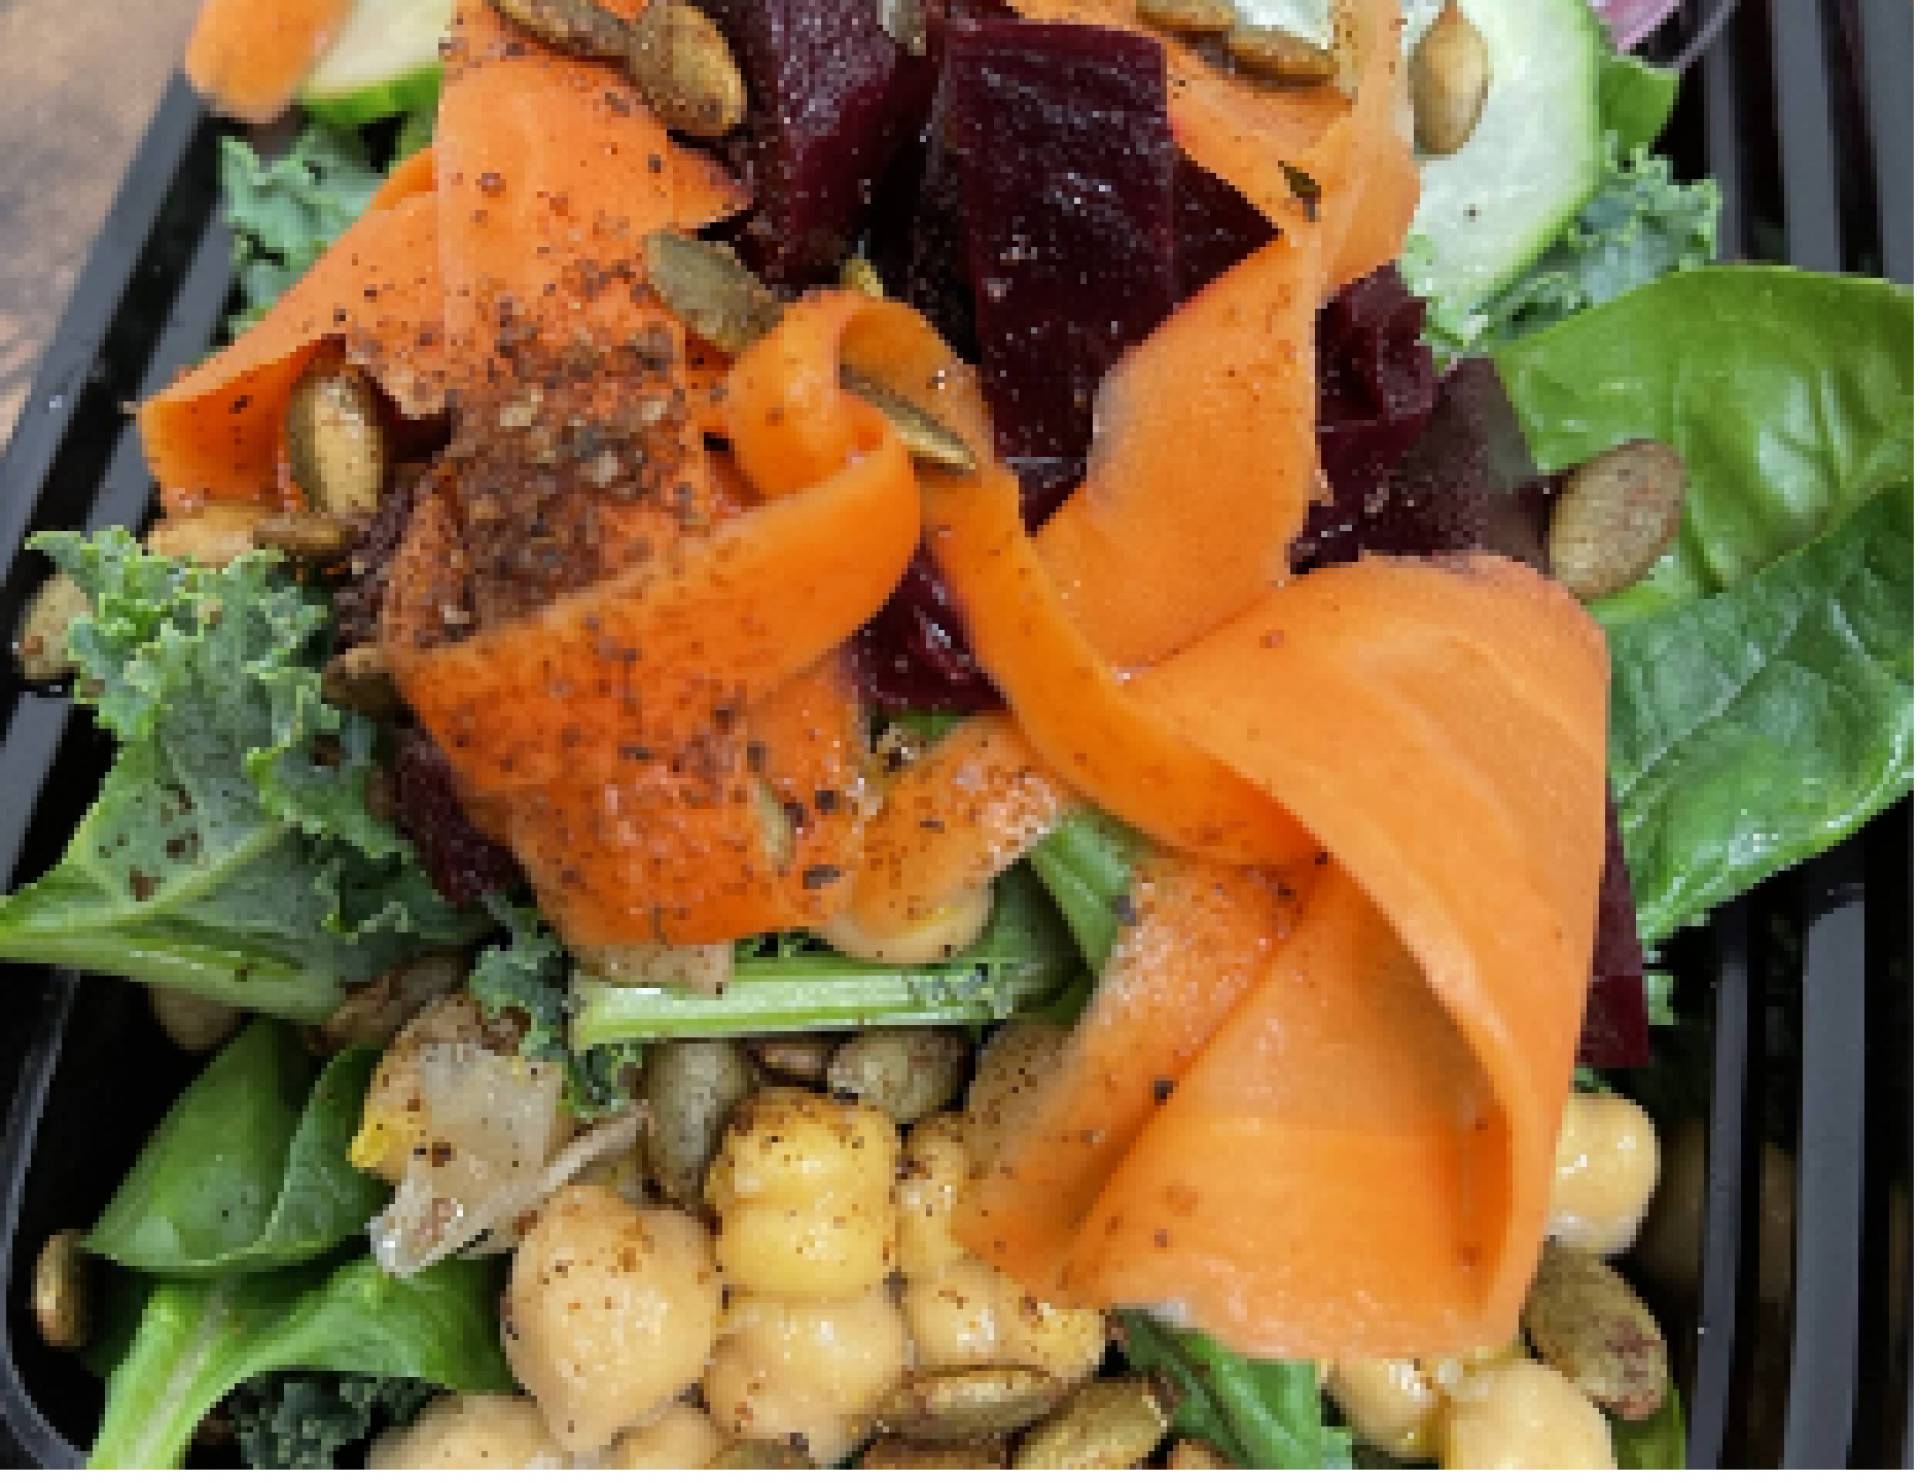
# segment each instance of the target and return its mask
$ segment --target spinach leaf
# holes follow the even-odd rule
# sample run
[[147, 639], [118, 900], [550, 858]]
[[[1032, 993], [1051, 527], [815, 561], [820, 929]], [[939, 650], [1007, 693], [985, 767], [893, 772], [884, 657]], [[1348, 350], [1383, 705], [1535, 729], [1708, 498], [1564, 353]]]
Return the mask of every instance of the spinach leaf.
[[1834, 844], [1911, 788], [1913, 767], [1913, 515], [1911, 486], [1880, 492], [1820, 539], [1718, 596], [1668, 608], [1614, 629], [1609, 763], [1645, 941], [1657, 941], [1764, 878]]
[[206, 1281], [167, 1280], [154, 1286], [129, 1349], [108, 1380], [106, 1408], [89, 1463], [100, 1468], [168, 1468], [180, 1465], [197, 1425], [229, 1391], [250, 1378], [294, 1368], [420, 1380], [457, 1390], [506, 1390], [513, 1387], [498, 1342], [499, 1264], [448, 1260], [408, 1280], [387, 1276], [366, 1256], [333, 1267], [313, 1266]]
[[35, 539], [90, 596], [93, 614], [75, 624], [69, 643], [81, 676], [76, 692], [121, 744], [115, 762], [61, 862], [41, 879], [0, 901], [0, 959], [68, 966], [155, 982], [284, 1017], [318, 1021], [340, 1001], [343, 983], [367, 977], [428, 944], [469, 940], [477, 923], [436, 896], [405, 840], [365, 807], [376, 737], [371, 721], [332, 709], [319, 696], [329, 614], [325, 600], [290, 581], [267, 552], [249, 553], [220, 571], [146, 554], [125, 531], [110, 530], [91, 538], [60, 532]]
[[1316, 1367], [1313, 1363], [1260, 1361], [1237, 1356], [1203, 1333], [1169, 1326], [1136, 1311], [1123, 1314], [1125, 1354], [1132, 1369], [1161, 1377], [1179, 1398], [1172, 1422], [1173, 1433], [1210, 1442], [1238, 1468], [1279, 1469], [1332, 1469], [1352, 1466], [1352, 1439], [1345, 1429], [1326, 1423]]
[[1680, 77], [1676, 71], [1654, 65], [1631, 53], [1618, 52], [1605, 50], [1599, 69], [1598, 96], [1602, 127], [1613, 135], [1619, 150], [1625, 154], [1652, 145], [1666, 127], [1677, 99]]
[[292, 1266], [325, 1254], [358, 1234], [384, 1201], [385, 1187], [347, 1162], [346, 1154], [379, 1053], [371, 1047], [350, 1047], [319, 1072], [291, 1026], [262, 1018], [242, 1031], [175, 1102], [89, 1235], [87, 1248], [123, 1266], [163, 1275], [209, 1275]]
[[1615, 1418], [1610, 1421], [1616, 1463], [1620, 1469], [1681, 1470], [1686, 1468], [1686, 1423], [1681, 1399], [1677, 1390], [1670, 1385], [1664, 1403], [1654, 1414], [1641, 1421], [1626, 1421]]
[[1885, 488], [1911, 484], [1913, 457], [1913, 313], [1911, 291], [1873, 280], [1751, 265], [1682, 271], [1496, 351], [1496, 362], [1536, 459], [1546, 468], [1563, 468], [1634, 437], [1659, 438], [1680, 450], [1689, 469], [1689, 501], [1681, 535], [1650, 577], [1596, 609], [1610, 625], [1727, 588], [1826, 531]]

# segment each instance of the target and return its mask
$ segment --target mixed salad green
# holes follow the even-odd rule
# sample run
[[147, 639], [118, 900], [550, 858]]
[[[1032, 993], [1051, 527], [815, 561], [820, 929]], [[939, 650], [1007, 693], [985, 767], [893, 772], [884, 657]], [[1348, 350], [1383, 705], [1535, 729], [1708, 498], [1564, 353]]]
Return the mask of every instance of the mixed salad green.
[[[0, 958], [101, 972], [183, 991], [255, 1013], [178, 1100], [84, 1242], [113, 1292], [89, 1358], [109, 1379], [94, 1465], [178, 1465], [209, 1414], [222, 1408], [252, 1465], [332, 1465], [375, 1429], [408, 1420], [438, 1390], [511, 1390], [496, 1323], [499, 1259], [443, 1260], [403, 1280], [366, 1253], [365, 1230], [389, 1191], [348, 1157], [380, 1051], [356, 1044], [317, 1058], [299, 1027], [326, 1023], [353, 986], [435, 948], [481, 946], [468, 986], [484, 1010], [518, 1025], [520, 1055], [565, 1066], [567, 1113], [587, 1121], [625, 1109], [650, 1042], [920, 1024], [978, 1027], [1016, 1016], [1070, 1023], [1122, 928], [1136, 845], [1122, 826], [1075, 812], [998, 884], [986, 930], [968, 951], [928, 968], [860, 962], [798, 933], [741, 942], [720, 996], [617, 981], [575, 963], [534, 910], [517, 899], [457, 910], [435, 894], [410, 843], [368, 801], [381, 739], [374, 723], [321, 698], [331, 613], [325, 600], [264, 552], [215, 568], [148, 553], [127, 533], [41, 536], [38, 545], [88, 599], [68, 638], [77, 698], [118, 743], [117, 758], [60, 864], [0, 902]], [[1613, 47], [1583, 0], [1494, 0], [1467, 7], [1486, 32], [1494, 80], [1481, 127], [1466, 148], [1424, 166], [1424, 198], [1403, 266], [1442, 356], [1491, 355], [1540, 468], [1559, 471], [1632, 438], [1659, 439], [1684, 457], [1688, 483], [1682, 534], [1643, 581], [1595, 605], [1610, 637], [1613, 671], [1609, 762], [1644, 943], [1652, 949], [1736, 894], [1847, 836], [1912, 788], [1912, 297], [1891, 284], [1769, 267], [1710, 264], [1719, 205], [1712, 182], [1682, 182], [1656, 150], [1679, 80]], [[372, 162], [419, 148], [430, 127], [445, 6], [363, 6], [305, 97], [312, 117], [288, 150], [268, 162], [237, 137], [222, 142], [224, 205], [235, 235], [236, 330], [258, 316], [364, 209], [382, 174]], [[1255, 1362], [1147, 1315], [1126, 1317], [1125, 1357], [1176, 1395], [1171, 1427], [1244, 1467], [1350, 1466], [1354, 1438], [1330, 1418], [1313, 1365]], [[1678, 1465], [1685, 1423], [1674, 1393], [1651, 1418], [1614, 1423], [1621, 1466]]]

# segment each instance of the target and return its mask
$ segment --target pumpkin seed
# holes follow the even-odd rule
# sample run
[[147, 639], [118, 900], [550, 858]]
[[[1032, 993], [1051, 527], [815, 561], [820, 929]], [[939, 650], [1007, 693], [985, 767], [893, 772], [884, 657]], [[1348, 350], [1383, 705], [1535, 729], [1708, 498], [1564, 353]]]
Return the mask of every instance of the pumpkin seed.
[[1238, 13], [1229, 0], [1136, 0], [1136, 10], [1140, 21], [1154, 29], [1178, 36], [1215, 36], [1229, 33], [1238, 23]]
[[1654, 440], [1634, 440], [1600, 454], [1573, 471], [1554, 506], [1548, 532], [1548, 555], [1551, 572], [1582, 600], [1591, 600], [1624, 590], [1649, 572], [1679, 529], [1684, 509], [1687, 476], [1684, 462], [1673, 448]]
[[681, 0], [653, 0], [631, 27], [625, 56], [628, 73], [659, 120], [669, 130], [701, 138], [720, 138], [738, 126], [746, 113], [746, 86], [726, 39], [709, 17]]
[[1138, 1376], [1118, 1379], [1094, 1379], [1080, 1388], [1066, 1403], [1027, 1433], [1015, 1451], [1013, 1468], [1057, 1470], [1126, 1469], [1139, 1465], [1157, 1448], [1166, 1435], [1169, 1422], [1167, 1405], [1152, 1381]]
[[235, 1008], [179, 989], [151, 983], [147, 988], [150, 1009], [168, 1038], [180, 1048], [192, 1054], [205, 1053], [224, 1041], [245, 1016]]
[[311, 363], [298, 380], [289, 399], [285, 422], [287, 459], [292, 477], [313, 508], [334, 515], [371, 515], [379, 506], [388, 473], [387, 440], [381, 407], [371, 379], [356, 367], [322, 358]]
[[497, 12], [558, 50], [582, 57], [609, 60], [624, 60], [630, 37], [629, 23], [589, 0], [491, 0]]
[[884, 1431], [916, 1441], [942, 1443], [972, 1441], [1007, 1435], [1029, 1426], [1053, 1409], [1063, 1394], [1061, 1383], [1043, 1370], [1017, 1365], [989, 1365], [976, 1367], [922, 1369], [908, 1373], [884, 1396], [874, 1414], [875, 1423]]
[[70, 1350], [83, 1346], [89, 1337], [91, 1306], [82, 1231], [64, 1228], [51, 1236], [41, 1250], [34, 1264], [31, 1289], [31, 1304], [38, 1332], [50, 1346]]
[[647, 1110], [641, 1138], [645, 1160], [664, 1196], [690, 1211], [700, 1209], [707, 1171], [735, 1106], [753, 1092], [757, 1081], [743, 1051], [730, 1041], [675, 1040], [649, 1046], [642, 1063], [640, 1094]]
[[45, 580], [28, 601], [13, 646], [15, 664], [22, 677], [33, 684], [52, 684], [73, 675], [77, 666], [68, 652], [69, 633], [75, 621], [90, 613], [90, 600], [75, 580], [64, 572], [56, 572]]
[[1523, 1311], [1522, 1323], [1540, 1359], [1560, 1372], [1597, 1405], [1626, 1420], [1640, 1420], [1652, 1415], [1666, 1399], [1669, 1374], [1667, 1348], [1655, 1318], [1626, 1281], [1596, 1256], [1547, 1242]]
[[267, 515], [256, 520], [253, 529], [254, 540], [258, 545], [278, 550], [298, 561], [320, 565], [330, 565], [344, 560], [358, 542], [364, 527], [362, 520], [339, 514], [314, 511], [287, 511]]
[[763, 1440], [740, 1440], [727, 1445], [706, 1464], [706, 1469], [774, 1470], [783, 1469], [813, 1469], [813, 1464], [804, 1451], [790, 1444]]
[[1164, 1461], [1164, 1469], [1232, 1469], [1232, 1464], [1225, 1455], [1207, 1443], [1184, 1438], [1175, 1442]]
[[868, 1446], [858, 1463], [861, 1469], [954, 1470], [987, 1469], [1007, 1469], [1007, 1447], [1003, 1440], [934, 1443], [913, 1441], [884, 1435]]
[[929, 35], [926, 10], [923, 0], [878, 0], [878, 23], [888, 36], [910, 56], [920, 57], [927, 54]]
[[943, 424], [911, 402], [864, 376], [843, 367], [840, 379], [843, 388], [865, 399], [891, 423], [894, 431], [914, 459], [941, 469], [964, 474], [973, 472], [977, 466], [973, 452], [966, 442]]
[[1236, 72], [1264, 81], [1287, 86], [1314, 86], [1334, 81], [1339, 71], [1334, 52], [1278, 27], [1236, 26], [1227, 34], [1225, 46]]
[[377, 719], [389, 719], [400, 715], [405, 707], [378, 643], [363, 643], [333, 656], [322, 669], [321, 697], [339, 708]]
[[670, 311], [697, 335], [729, 354], [738, 355], [777, 326], [784, 311], [781, 302], [739, 259], [730, 247], [664, 229], [648, 235], [642, 248], [648, 281]]
[[824, 1085], [828, 1067], [839, 1042], [831, 1036], [816, 1034], [791, 1034], [757, 1038], [747, 1041], [746, 1048], [761, 1070], [780, 1080], [817, 1087]]
[[908, 1027], [868, 1030], [854, 1035], [835, 1050], [825, 1072], [828, 1089], [872, 1105], [900, 1124], [911, 1124], [951, 1103], [962, 1086], [967, 1047], [966, 1037], [953, 1031], [934, 1028]]
[[855, 256], [847, 259], [842, 265], [840, 280], [843, 287], [876, 299], [885, 299], [886, 290], [878, 271], [872, 262], [863, 257]]
[[1417, 145], [1429, 155], [1453, 155], [1469, 141], [1484, 110], [1491, 79], [1489, 55], [1484, 36], [1460, 8], [1457, 0], [1449, 0], [1414, 48], [1410, 59], [1409, 82]]

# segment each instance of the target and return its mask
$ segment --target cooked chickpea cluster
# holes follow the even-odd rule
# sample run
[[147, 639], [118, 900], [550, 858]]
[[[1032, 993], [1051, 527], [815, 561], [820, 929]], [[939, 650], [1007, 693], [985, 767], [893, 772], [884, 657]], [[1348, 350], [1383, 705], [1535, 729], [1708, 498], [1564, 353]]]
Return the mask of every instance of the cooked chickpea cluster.
[[[389, 1466], [596, 1464], [625, 1468], [705, 1467], [726, 1454], [744, 1462], [800, 1452], [814, 1466], [839, 1462], [874, 1436], [876, 1414], [912, 1375], [950, 1367], [1022, 1369], [1056, 1398], [1097, 1370], [1107, 1344], [1103, 1313], [1050, 1306], [964, 1251], [951, 1224], [972, 1166], [980, 1111], [948, 1112], [964, 1081], [965, 1040], [944, 1031], [884, 1031], [846, 1041], [816, 1068], [824, 1088], [768, 1082], [771, 1067], [796, 1068], [792, 1058], [723, 1043], [674, 1048], [649, 1079], [645, 1157], [596, 1166], [546, 1200], [519, 1237], [502, 1306], [503, 1350], [525, 1395], [438, 1404], [380, 1442], [378, 1456]], [[409, 1095], [414, 1046], [474, 1029], [468, 1002], [440, 1008], [400, 1036], [376, 1080], [365, 1120], [382, 1146], [419, 1140], [419, 1098]], [[1003, 1117], [1033, 1057], [1033, 1036], [1021, 1029], [983, 1055], [987, 1116]]]
[[[896, 1030], [825, 1045], [704, 1043], [667, 1046], [649, 1068], [641, 1149], [593, 1165], [543, 1203], [519, 1237], [502, 1306], [503, 1350], [525, 1395], [446, 1397], [376, 1444], [375, 1464], [396, 1467], [595, 1465], [639, 1469], [838, 1464], [872, 1441], [864, 1466], [1138, 1465], [1161, 1444], [1167, 1421], [1145, 1380], [1095, 1379], [1108, 1345], [1105, 1313], [1049, 1305], [967, 1251], [954, 1232], [955, 1209], [1059, 1054], [1063, 1031], [1016, 1022], [987, 1042], [958, 1112], [967, 1046], [951, 1034]], [[1447, 1468], [1613, 1466], [1608, 1416], [1648, 1416], [1667, 1394], [1666, 1350], [1651, 1316], [1603, 1259], [1631, 1244], [1653, 1191], [1659, 1148], [1644, 1112], [1617, 1095], [1576, 1093], [1563, 1118], [1547, 1248], [1515, 1340], [1498, 1348], [1449, 1357], [1336, 1363], [1326, 1371], [1326, 1391], [1360, 1441], [1397, 1461], [1436, 1461]], [[366, 1121], [385, 1146], [421, 1136], [409, 1060], [420, 1044], [484, 1032], [468, 1000], [441, 1004], [397, 1039], [370, 1095]], [[1097, 1441], [1133, 1436], [1113, 1462], [1088, 1461], [1083, 1429]], [[1168, 1466], [1224, 1465], [1189, 1443]], [[995, 1430], [978, 1416], [1019, 1418]]]

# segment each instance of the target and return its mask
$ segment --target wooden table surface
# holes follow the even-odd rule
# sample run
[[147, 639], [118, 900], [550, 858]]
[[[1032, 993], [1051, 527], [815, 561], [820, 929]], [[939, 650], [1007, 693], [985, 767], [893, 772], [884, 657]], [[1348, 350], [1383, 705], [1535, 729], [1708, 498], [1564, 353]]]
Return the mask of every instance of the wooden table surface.
[[142, 133], [181, 55], [198, 0], [0, 0], [0, 442], [11, 429], [35, 369]]

